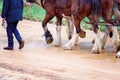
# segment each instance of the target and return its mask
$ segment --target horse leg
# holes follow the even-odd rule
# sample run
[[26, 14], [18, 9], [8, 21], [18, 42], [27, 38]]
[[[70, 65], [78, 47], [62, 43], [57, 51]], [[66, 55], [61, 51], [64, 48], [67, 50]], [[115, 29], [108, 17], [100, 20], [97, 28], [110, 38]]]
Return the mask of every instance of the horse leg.
[[73, 21], [72, 16], [65, 16], [63, 13], [62, 15], [66, 20], [66, 27], [67, 25], [66, 30], [67, 36], [69, 40], [71, 39], [74, 33], [74, 25]]
[[[110, 35], [111, 31], [113, 36], [112, 37], [112, 42], [114, 46], [115, 52], [117, 52], [119, 47], [118, 43], [119, 45], [119, 36], [117, 26], [107, 26], [106, 29], [105, 34], [102, 40], [102, 46], [103, 48], [107, 40], [107, 39], [106, 35], [107, 37], [109, 33]], [[102, 13], [104, 13], [103, 16], [105, 19], [110, 20], [112, 16], [113, 15], [111, 11], [113, 10], [109, 9], [106, 11]], [[117, 17], [115, 13], [116, 13], [114, 9], [116, 8], [113, 8], [113, 9], [115, 16], [116, 17]], [[106, 12], [107, 12], [107, 13], [106, 14]], [[109, 13], [108, 14], [108, 12], [109, 12]], [[106, 38], [106, 39], [105, 40], [105, 38]]]
[[72, 50], [78, 40], [79, 36], [79, 34], [75, 33], [74, 33], [72, 38], [70, 39], [68, 43], [63, 46], [63, 49], [66, 50]]
[[102, 49], [101, 39], [100, 35], [101, 37], [100, 32], [100, 31], [97, 24], [95, 24], [96, 21], [92, 15], [88, 16], [88, 18], [89, 18], [91, 23], [94, 23], [92, 25], [95, 35], [95, 41], [94, 45], [92, 49], [92, 53], [101, 53]]
[[62, 17], [57, 17], [56, 28], [56, 35], [55, 40], [53, 46], [58, 47], [61, 45], [61, 27], [62, 21]]
[[46, 25], [47, 25], [47, 23], [55, 16], [48, 13], [47, 12], [44, 20], [43, 19], [42, 26], [44, 30], [45, 36], [45, 37], [47, 44], [49, 44], [53, 42], [53, 38], [52, 35], [48, 29]]
[[116, 26], [113, 26], [112, 29], [113, 34], [112, 41], [112, 42], [114, 46], [115, 52], [117, 52], [117, 48], [119, 43], [119, 37], [118, 30]]
[[101, 40], [102, 44], [102, 49], [104, 49], [106, 43], [108, 38], [108, 34], [109, 36], [111, 32], [111, 27], [107, 26], [106, 27], [105, 33]]
[[116, 58], [120, 58], [120, 48], [119, 37], [118, 30], [116, 26], [113, 26], [112, 25], [111, 30], [113, 34], [112, 38], [112, 42], [115, 52], [117, 52], [116, 57]]
[[[107, 41], [108, 37], [109, 34], [111, 38], [112, 37], [112, 42], [114, 46], [115, 52], [119, 50], [116, 48], [120, 46], [118, 45], [119, 41], [119, 36], [118, 31], [116, 26], [114, 27], [113, 25], [112, 27], [108, 26], [107, 25], [105, 33], [101, 41], [102, 41], [102, 47], [103, 49]], [[112, 31], [112, 36], [110, 34]]]
[[[111, 33], [111, 27], [110, 26], [106, 26], [105, 34], [104, 35], [101, 40], [102, 44], [102, 48], [104, 49], [106, 43], [108, 38], [108, 34], [111, 38], [112, 34], [111, 35], [112, 31]], [[107, 10], [103, 10], [102, 15], [104, 19], [110, 20], [112, 17], [112, 10], [111, 9], [113, 8], [108, 8]], [[106, 24], [108, 24], [107, 22]]]
[[80, 28], [80, 23], [82, 19], [76, 17], [75, 19], [73, 16], [72, 16], [75, 27], [76, 31], [75, 29], [75, 33], [74, 33], [72, 38], [70, 39], [68, 43], [63, 46], [63, 49], [66, 50], [71, 50], [75, 45], [78, 40], [79, 36], [84, 37], [85, 36], [85, 32]]
[[66, 19], [66, 23], [67, 25], [66, 30], [67, 36], [69, 40], [71, 39], [74, 33], [74, 27], [72, 19]]
[[[69, 16], [65, 16], [64, 14], [64, 16], [66, 19], [66, 26], [67, 24], [66, 30], [67, 36], [69, 40], [73, 37], [75, 30], [74, 32], [75, 28], [74, 30], [74, 24], [72, 16], [71, 17]], [[77, 45], [77, 41], [78, 43], [77, 39], [75, 45]]]

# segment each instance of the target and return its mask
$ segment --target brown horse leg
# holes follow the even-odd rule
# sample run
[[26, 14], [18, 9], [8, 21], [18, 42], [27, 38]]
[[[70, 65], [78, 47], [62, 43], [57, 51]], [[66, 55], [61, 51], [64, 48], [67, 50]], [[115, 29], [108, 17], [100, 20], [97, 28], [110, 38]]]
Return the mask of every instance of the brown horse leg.
[[49, 14], [50, 13], [46, 13], [45, 19], [43, 20], [42, 25], [43, 28], [45, 33], [45, 37], [47, 44], [49, 44], [53, 42], [53, 38], [52, 35], [46, 26], [47, 24], [54, 16]]
[[92, 15], [88, 16], [88, 17], [91, 23], [94, 23], [92, 25], [95, 35], [95, 41], [94, 45], [92, 49], [92, 53], [100, 53], [102, 48], [101, 43], [100, 35], [100, 31], [97, 24], [96, 23], [95, 25], [96, 21]]
[[76, 18], [72, 16], [75, 27], [76, 31], [75, 29], [76, 32], [72, 35], [74, 36], [69, 40], [69, 42], [63, 46], [63, 49], [66, 50], [72, 50], [78, 40], [79, 36], [83, 38], [84, 37], [86, 36], [86, 32], [81, 29], [80, 27], [80, 23], [82, 19], [76, 17]]
[[85, 31], [81, 29], [80, 24], [80, 23], [82, 19], [79, 18], [75, 16], [74, 19], [74, 23], [77, 35], [78, 33], [81, 38], [85, 38], [86, 36], [86, 32]]

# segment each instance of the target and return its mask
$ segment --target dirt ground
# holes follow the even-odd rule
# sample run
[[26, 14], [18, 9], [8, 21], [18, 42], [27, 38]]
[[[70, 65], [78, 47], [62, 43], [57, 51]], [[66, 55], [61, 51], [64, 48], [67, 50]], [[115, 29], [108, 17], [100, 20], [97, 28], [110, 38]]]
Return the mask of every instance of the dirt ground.
[[[62, 26], [62, 42], [61, 47], [53, 47], [52, 44], [46, 44], [43, 34], [43, 30], [41, 26], [41, 22], [36, 22], [25, 20], [23, 20], [23, 21], [19, 23], [18, 27], [22, 36], [25, 41], [25, 47], [21, 50], [18, 49], [18, 44], [15, 38], [14, 40], [15, 42], [14, 51], [7, 51], [3, 50], [3, 47], [7, 46], [7, 39], [5, 29], [2, 27], [0, 27], [0, 80], [120, 80], [120, 59], [116, 58], [115, 57], [114, 49], [110, 43], [111, 41], [109, 38], [108, 43], [105, 48], [101, 54], [92, 54], [91, 51], [93, 45], [91, 42], [94, 37], [93, 38], [94, 35], [92, 31], [87, 31], [86, 29], [87, 35], [87, 37], [83, 39], [79, 38], [78, 45], [74, 47], [74, 50], [68, 51], [63, 50], [62, 47], [64, 44], [68, 42], [67, 36], [66, 35], [65, 26]], [[49, 29], [53, 35], [54, 38], [55, 36], [55, 25], [53, 24], [48, 24]], [[0, 20], [0, 25], [1, 23], [1, 18]]]

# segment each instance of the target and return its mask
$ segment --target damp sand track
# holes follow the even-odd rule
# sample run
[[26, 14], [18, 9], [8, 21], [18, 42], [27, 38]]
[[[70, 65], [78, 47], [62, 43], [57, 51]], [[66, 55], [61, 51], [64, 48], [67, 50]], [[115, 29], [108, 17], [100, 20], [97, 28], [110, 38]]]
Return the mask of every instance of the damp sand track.
[[[45, 41], [43, 35], [43, 30], [40, 22], [36, 22], [25, 20], [21, 22], [20, 22], [18, 26], [19, 29], [22, 36], [25, 41], [25, 46], [22, 50], [18, 50], [18, 46], [19, 46], [16, 40], [14, 38], [15, 43], [15, 47], [14, 51], [7, 51], [3, 50], [3, 46], [7, 46], [7, 42], [6, 33], [4, 28], [0, 27], [0, 80], [120, 80], [120, 59], [116, 59], [115, 56], [114, 50], [111, 44], [107, 44], [103, 53], [99, 54], [92, 54], [91, 51], [93, 45], [91, 42], [94, 37], [93, 32], [89, 31], [85, 31], [87, 32], [87, 37], [84, 39], [79, 38], [79, 40], [78, 45], [74, 47], [74, 50], [69, 51], [65, 51], [60, 47], [52, 47], [52, 44], [48, 45]], [[65, 26], [62, 26], [62, 47], [68, 41], [66, 35], [66, 33]], [[56, 32], [54, 24], [48, 24], [49, 29], [53, 35], [54, 38], [55, 36], [55, 32]], [[109, 38], [108, 43], [112, 42]]]

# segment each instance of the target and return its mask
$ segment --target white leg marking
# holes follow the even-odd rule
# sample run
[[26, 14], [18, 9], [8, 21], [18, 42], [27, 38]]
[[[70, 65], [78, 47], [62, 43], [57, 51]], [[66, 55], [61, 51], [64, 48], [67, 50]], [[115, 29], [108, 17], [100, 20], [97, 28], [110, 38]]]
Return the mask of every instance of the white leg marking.
[[67, 27], [66, 25], [66, 31], [68, 39], [70, 39], [72, 37], [71, 30], [71, 26], [70, 22], [71, 24], [70, 19], [66, 19], [66, 23]]
[[112, 42], [114, 46], [115, 51], [116, 53], [116, 49], [119, 42], [119, 36], [118, 31], [116, 26], [114, 27], [113, 25], [112, 30], [113, 33]]
[[79, 35], [76, 33], [75, 33], [72, 38], [68, 43], [63, 46], [63, 49], [67, 50], [71, 50], [75, 45], [77, 40], [78, 40]]
[[66, 26], [67, 24], [66, 30], [68, 39], [72, 38], [74, 31], [74, 25], [72, 19], [66, 19]]
[[108, 27], [106, 27], [105, 33], [102, 39], [101, 40], [102, 48], [104, 48], [107, 41], [109, 32], [110, 32], [110, 28]]
[[100, 37], [100, 30], [96, 31], [98, 32], [95, 37], [95, 43], [92, 49], [92, 52], [95, 53], [100, 53], [102, 49], [102, 47]]
[[116, 58], [120, 58], [120, 51], [116, 54]]
[[61, 44], [61, 26], [56, 26], [56, 33], [55, 40], [53, 44], [55, 47], [59, 47]]
[[107, 35], [106, 31], [101, 41], [102, 48], [104, 48], [108, 38], [108, 33]]

